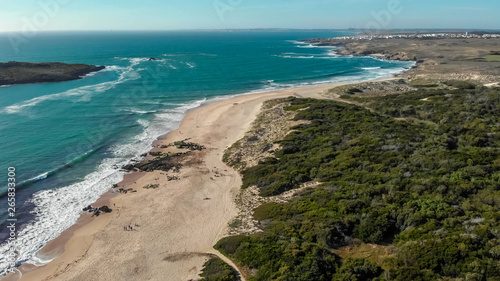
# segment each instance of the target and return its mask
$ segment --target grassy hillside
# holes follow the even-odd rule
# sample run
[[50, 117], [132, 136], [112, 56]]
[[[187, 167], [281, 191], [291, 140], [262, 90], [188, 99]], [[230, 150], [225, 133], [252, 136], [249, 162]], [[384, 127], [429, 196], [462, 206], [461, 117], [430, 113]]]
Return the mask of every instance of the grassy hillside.
[[[243, 171], [243, 188], [257, 185], [262, 196], [276, 195], [312, 180], [322, 182], [320, 186], [303, 191], [286, 204], [270, 203], [258, 207], [255, 212], [255, 219], [265, 222], [262, 232], [254, 235], [228, 237], [218, 242], [216, 248], [253, 272], [252, 280], [451, 280], [459, 278], [466, 280], [500, 280], [500, 90], [467, 85], [453, 90], [420, 90], [403, 94], [374, 98], [350, 97], [364, 107], [330, 101], [290, 98], [286, 110], [296, 112], [295, 119], [310, 121], [297, 127], [280, 142], [281, 148], [271, 157]], [[366, 245], [370, 243], [374, 249], [372, 258], [348, 255], [354, 251], [344, 251], [346, 246]], [[381, 254], [381, 246], [390, 249]]]

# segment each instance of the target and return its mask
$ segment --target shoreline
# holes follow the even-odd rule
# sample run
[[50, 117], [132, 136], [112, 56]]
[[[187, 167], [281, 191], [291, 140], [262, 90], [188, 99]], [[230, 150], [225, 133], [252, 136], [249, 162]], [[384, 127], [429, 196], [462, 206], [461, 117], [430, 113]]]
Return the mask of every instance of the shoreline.
[[450, 80], [467, 80], [479, 83], [497, 83], [500, 71], [495, 60], [488, 60], [488, 55], [500, 52], [500, 38], [491, 38], [487, 39], [479, 38], [417, 38], [379, 39], [373, 40], [363, 39], [329, 38], [306, 39], [302, 41], [317, 46], [327, 46], [338, 47], [335, 51], [338, 55], [365, 56], [377, 56], [387, 60], [412, 61], [417, 64], [403, 74], [405, 78], [411, 80], [421, 79], [445, 81]]
[[[40, 267], [24, 263], [19, 268], [23, 274], [22, 279], [17, 279], [14, 274], [7, 275], [1, 280], [39, 280], [42, 275], [45, 280], [62, 280], [67, 280], [90, 273], [92, 257], [99, 258], [98, 249], [91, 249], [95, 243], [106, 241], [112, 243], [112, 236], [96, 239], [97, 234], [107, 235], [111, 226], [116, 227], [119, 221], [123, 224], [124, 220], [123, 216], [132, 216], [142, 211], [142, 215], [146, 216], [157, 208], [165, 207], [174, 213], [179, 210], [163, 205], [152, 205], [150, 210], [142, 210], [135, 202], [134, 197], [149, 198], [150, 193], [157, 193], [162, 198], [175, 206], [175, 200], [169, 195], [192, 197], [198, 190], [190, 190], [186, 183], [192, 177], [206, 177], [206, 168], [212, 169], [211, 163], [220, 169], [230, 169], [221, 161], [224, 149], [240, 139], [248, 130], [251, 123], [259, 112], [262, 103], [266, 100], [295, 95], [299, 97], [309, 97], [322, 98], [321, 93], [338, 86], [361, 83], [365, 81], [325, 84], [296, 88], [290, 88], [267, 92], [235, 95], [227, 99], [207, 103], [186, 113], [178, 129], [161, 136], [154, 143], [151, 151], [166, 150], [158, 148], [162, 144], [167, 144], [190, 137], [197, 143], [207, 146], [208, 150], [201, 160], [207, 163], [204, 171], [200, 171], [200, 167], [195, 165], [182, 169], [181, 173], [188, 178], [173, 183], [169, 182], [165, 187], [166, 192], [144, 190], [141, 186], [152, 183], [165, 184], [157, 180], [163, 173], [159, 171], [148, 173], [131, 173], [126, 175], [123, 181], [119, 183], [120, 187], [135, 188], [138, 193], [126, 194], [115, 194], [111, 191], [106, 192], [94, 205], [107, 205], [114, 209], [112, 213], [93, 218], [82, 214], [75, 225], [66, 230], [62, 234], [42, 248], [39, 254], [59, 254], [50, 262]], [[234, 170], [229, 172], [231, 181], [219, 195], [224, 199], [221, 203], [224, 208], [222, 218], [209, 216], [217, 225], [210, 238], [191, 250], [188, 244], [197, 242], [198, 236], [178, 243], [179, 252], [173, 254], [185, 253], [182, 259], [175, 258], [170, 270], [187, 271], [178, 276], [182, 279], [187, 277], [196, 278], [205, 258], [204, 254], [215, 254], [234, 266], [229, 260], [216, 251], [211, 247], [223, 236], [229, 222], [235, 214], [236, 207], [232, 199], [234, 195], [240, 188], [241, 184], [238, 173]], [[184, 236], [189, 229], [184, 229], [183, 222], [174, 231], [170, 230], [170, 234]], [[207, 189], [213, 189], [211, 180], [198, 180], [197, 183]], [[228, 118], [233, 119], [228, 121], [231, 130], [221, 130], [221, 122]], [[189, 207], [196, 208], [196, 204], [207, 203], [188, 200]], [[203, 225], [195, 225], [193, 231], [203, 232]], [[216, 213], [221, 210], [211, 207], [206, 208], [208, 212]], [[369, 82], [397, 79], [394, 77], [376, 80], [369, 80]], [[80, 268], [80, 274], [72, 277], [67, 275], [78, 274], [73, 268]], [[109, 278], [118, 278], [113, 273]], [[162, 228], [154, 224], [151, 228]], [[170, 272], [167, 265], [164, 272]], [[118, 244], [118, 248], [127, 246]], [[217, 179], [216, 183], [224, 179]], [[172, 216], [183, 215], [177, 213]], [[202, 219], [202, 223], [208, 220]]]

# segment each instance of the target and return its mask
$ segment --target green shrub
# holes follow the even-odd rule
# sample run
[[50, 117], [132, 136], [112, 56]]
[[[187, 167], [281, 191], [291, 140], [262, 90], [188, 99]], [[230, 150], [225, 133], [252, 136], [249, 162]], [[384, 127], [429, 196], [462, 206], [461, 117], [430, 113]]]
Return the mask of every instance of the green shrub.
[[[309, 121], [298, 126], [278, 144], [282, 147], [271, 157], [243, 172], [243, 187], [256, 185], [263, 196], [277, 195], [312, 180], [321, 181], [319, 186], [302, 191], [286, 203], [265, 204], [255, 209], [254, 218], [267, 221], [261, 232], [253, 235], [224, 238], [215, 247], [255, 272], [254, 280], [327, 280], [347, 278], [363, 280], [363, 274], [369, 274], [373, 280], [449, 280], [454, 279], [493, 280], [500, 275], [499, 249], [500, 207], [500, 89], [453, 84], [460, 86], [453, 90], [442, 89], [436, 90], [422, 89], [399, 95], [391, 95], [374, 98], [359, 98], [359, 102], [372, 110], [332, 101], [292, 98], [287, 101], [292, 109], [298, 109], [295, 119]], [[395, 255], [382, 264], [386, 272], [382, 273], [376, 268], [359, 260], [344, 260], [342, 267], [340, 258], [332, 254], [330, 249], [350, 245], [355, 237], [367, 243], [393, 243], [396, 248]]]
[[380, 276], [383, 272], [382, 268], [373, 263], [361, 258], [346, 258], [342, 263], [342, 265], [335, 275], [333, 276], [332, 281], [367, 281], [372, 280]]
[[460, 89], [460, 90], [475, 89], [477, 85], [471, 82], [463, 81], [451, 80], [453, 81], [448, 81], [443, 84], [447, 84], [445, 85], [453, 87]]
[[237, 274], [233, 268], [224, 262], [224, 261], [217, 257], [212, 257], [204, 264], [201, 275], [199, 276], [204, 277], [200, 280], [207, 281], [235, 281], [240, 280]]
[[416, 281], [435, 281], [440, 280], [439, 276], [433, 273], [432, 271], [428, 270], [420, 270], [416, 268], [412, 267], [402, 267], [392, 271], [391, 272], [389, 280], [398, 281], [409, 281], [407, 280]]
[[162, 154], [162, 152], [158, 152], [160, 151], [156, 152], [150, 152], [148, 153], [152, 156], [161, 156]]
[[271, 203], [266, 203], [261, 205], [254, 210], [254, 212], [253, 216], [255, 220], [259, 220], [260, 221], [268, 219], [272, 217], [273, 216], [272, 214], [279, 210], [279, 204], [274, 202], [269, 202]]
[[224, 238], [217, 242], [217, 243], [214, 247], [226, 255], [231, 255], [235, 253], [240, 244], [246, 240], [250, 239], [249, 238], [243, 235], [238, 235], [240, 236], [232, 236]]

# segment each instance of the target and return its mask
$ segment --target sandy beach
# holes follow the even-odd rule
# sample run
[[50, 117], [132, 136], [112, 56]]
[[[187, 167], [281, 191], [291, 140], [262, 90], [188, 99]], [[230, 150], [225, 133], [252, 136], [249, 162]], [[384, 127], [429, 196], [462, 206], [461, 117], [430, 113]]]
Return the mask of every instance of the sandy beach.
[[[343, 83], [282, 90], [273, 92], [240, 96], [217, 102], [195, 109], [186, 115], [177, 129], [155, 144], [155, 151], [160, 151], [160, 146], [189, 138], [191, 142], [203, 145], [207, 149], [195, 153], [190, 165], [183, 166], [179, 173], [158, 171], [147, 173], [130, 173], [119, 186], [137, 191], [115, 195], [109, 192], [93, 206], [108, 204], [114, 212], [93, 218], [88, 214], [83, 214], [78, 223], [46, 246], [41, 252], [58, 256], [53, 261], [42, 267], [21, 265], [22, 279], [18, 279], [19, 273], [6, 276], [3, 280], [162, 280], [183, 280], [198, 279], [203, 264], [211, 254], [217, 255], [234, 267], [232, 262], [213, 249], [213, 245], [227, 233], [228, 224], [238, 211], [233, 199], [241, 187], [240, 175], [221, 161], [226, 148], [244, 136], [266, 100], [289, 96], [322, 98], [322, 93], [335, 86], [347, 84]], [[158, 188], [152, 189], [142, 188], [149, 184], [159, 184]], [[180, 180], [167, 181], [167, 176], [176, 175]], [[162, 148], [162, 152], [175, 152], [175, 148]], [[131, 225], [133, 230], [124, 230]]]

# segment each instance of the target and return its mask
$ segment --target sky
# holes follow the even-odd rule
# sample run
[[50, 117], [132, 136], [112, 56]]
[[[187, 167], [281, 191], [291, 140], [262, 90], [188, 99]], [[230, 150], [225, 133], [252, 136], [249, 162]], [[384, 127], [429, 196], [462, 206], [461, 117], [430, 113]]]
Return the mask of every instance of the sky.
[[354, 28], [387, 29], [422, 28], [493, 29], [500, 29], [500, 1], [494, 0], [438, 0], [272, 0], [105, 0], [0, 0], [0, 32], [11, 31], [76, 30], [166, 30], [189, 29], [234, 29], [267, 28], [334, 29]]

